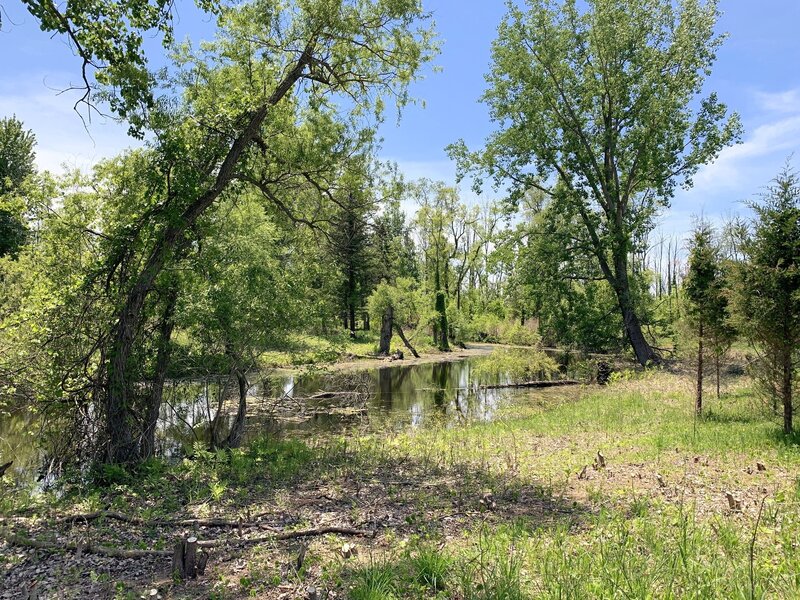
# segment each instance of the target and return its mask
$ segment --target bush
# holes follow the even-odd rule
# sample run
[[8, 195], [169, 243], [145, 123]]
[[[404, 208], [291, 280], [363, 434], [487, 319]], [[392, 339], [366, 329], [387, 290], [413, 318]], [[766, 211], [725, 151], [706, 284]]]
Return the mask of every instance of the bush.
[[512, 323], [505, 326], [502, 331], [501, 336], [501, 342], [514, 345], [531, 346], [538, 346], [541, 342], [541, 338], [538, 332], [518, 323]]
[[502, 319], [495, 314], [491, 313], [483, 313], [473, 318], [471, 327], [475, 340], [484, 342], [499, 343], [501, 336], [501, 329], [503, 324]]
[[556, 361], [539, 348], [533, 347], [529, 349], [506, 349], [495, 351], [489, 356], [478, 360], [475, 366], [474, 373], [479, 378], [506, 376], [513, 382], [517, 382], [546, 379], [551, 379], [553, 375], [559, 371], [559, 367]]

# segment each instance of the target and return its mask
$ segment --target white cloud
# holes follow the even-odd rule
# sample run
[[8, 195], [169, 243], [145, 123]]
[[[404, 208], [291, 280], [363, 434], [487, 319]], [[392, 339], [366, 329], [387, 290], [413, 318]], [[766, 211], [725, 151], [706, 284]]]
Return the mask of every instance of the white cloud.
[[138, 145], [139, 141], [128, 138], [126, 126], [111, 119], [94, 115], [91, 122], [85, 125], [80, 116], [73, 108], [74, 98], [68, 94], [60, 95], [40, 78], [33, 76], [24, 81], [19, 81], [13, 88], [9, 85], [0, 85], [0, 117], [14, 115], [23, 122], [25, 127], [33, 131], [37, 139], [36, 162], [39, 168], [61, 173], [62, 167], [88, 169], [102, 159], [116, 155], [125, 148]]
[[665, 213], [663, 220], [665, 226], [676, 231], [690, 228], [691, 217], [702, 214], [711, 221], [717, 221], [725, 215], [750, 213], [743, 201], [754, 199], [777, 173], [788, 157], [800, 154], [800, 90], [794, 89], [778, 93], [755, 92], [759, 110], [747, 120], [757, 124], [751, 128], [747, 125], [743, 143], [724, 149], [716, 161], [702, 168], [694, 178], [694, 188], [677, 193], [670, 210]]
[[790, 113], [796, 113], [800, 112], [800, 89], [792, 89], [786, 91], [773, 93], [767, 92], [756, 92], [756, 99], [761, 109], [769, 112]]
[[800, 115], [785, 118], [756, 127], [743, 143], [724, 149], [716, 161], [701, 169], [694, 179], [696, 191], [706, 192], [741, 189], [750, 185], [754, 176], [762, 172], [765, 162], [772, 166], [777, 156], [781, 161], [800, 148]]

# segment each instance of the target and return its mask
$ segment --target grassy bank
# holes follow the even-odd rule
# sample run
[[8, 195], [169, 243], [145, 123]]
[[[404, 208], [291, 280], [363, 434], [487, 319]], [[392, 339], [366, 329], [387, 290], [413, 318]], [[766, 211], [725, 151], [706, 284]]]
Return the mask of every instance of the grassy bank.
[[[392, 598], [794, 598], [800, 596], [800, 485], [797, 479], [800, 453], [796, 440], [780, 436], [778, 423], [750, 393], [745, 379], [726, 380], [722, 399], [708, 399], [704, 418], [693, 417], [691, 379], [677, 374], [653, 373], [620, 378], [607, 388], [537, 392], [504, 411], [496, 422], [426, 428], [398, 434], [362, 429], [347, 437], [318, 438], [311, 444], [267, 439], [229, 454], [197, 450], [194, 458], [172, 466], [153, 461], [134, 474], [113, 468], [94, 474], [94, 483], [70, 484], [53, 495], [27, 502], [5, 495], [6, 529], [41, 539], [89, 539], [118, 547], [168, 549], [182, 532], [195, 532], [200, 539], [231, 542], [211, 552], [208, 572], [196, 581], [175, 583], [170, 577], [168, 559], [147, 560], [135, 575], [111, 562], [95, 568], [94, 581], [72, 552], [63, 557], [5, 547], [0, 561], [13, 578], [36, 564], [55, 571], [61, 590], [135, 598], [152, 587], [168, 598], [307, 598], [311, 586], [322, 597], [365, 599]], [[273, 532], [290, 532], [328, 525], [344, 525], [369, 535], [323, 535], [243, 545], [242, 541]], [[89, 522], [55, 523], [55, 516], [100, 509], [139, 515], [146, 523], [134, 525], [105, 517]], [[190, 517], [243, 521], [241, 528], [167, 524], [166, 519]]]

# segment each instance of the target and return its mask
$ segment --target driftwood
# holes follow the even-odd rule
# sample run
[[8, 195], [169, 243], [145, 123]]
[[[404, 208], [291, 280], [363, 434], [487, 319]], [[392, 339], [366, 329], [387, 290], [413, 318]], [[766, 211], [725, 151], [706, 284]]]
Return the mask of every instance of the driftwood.
[[486, 389], [522, 388], [544, 388], [560, 386], [580, 385], [582, 383], [576, 380], [555, 380], [551, 381], [533, 381], [517, 383], [500, 384], [492, 385], [481, 386]]

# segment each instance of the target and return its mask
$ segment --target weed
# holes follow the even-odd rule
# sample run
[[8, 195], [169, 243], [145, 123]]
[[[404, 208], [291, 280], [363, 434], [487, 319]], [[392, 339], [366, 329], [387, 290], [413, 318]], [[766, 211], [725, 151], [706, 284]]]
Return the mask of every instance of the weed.
[[392, 565], [388, 563], [372, 563], [358, 571], [353, 578], [355, 584], [348, 597], [352, 600], [390, 600], [396, 597], [397, 587], [396, 573]]
[[420, 547], [411, 557], [410, 561], [413, 572], [414, 579], [417, 583], [434, 592], [437, 592], [445, 589], [452, 562], [449, 556], [434, 546], [426, 545]]

